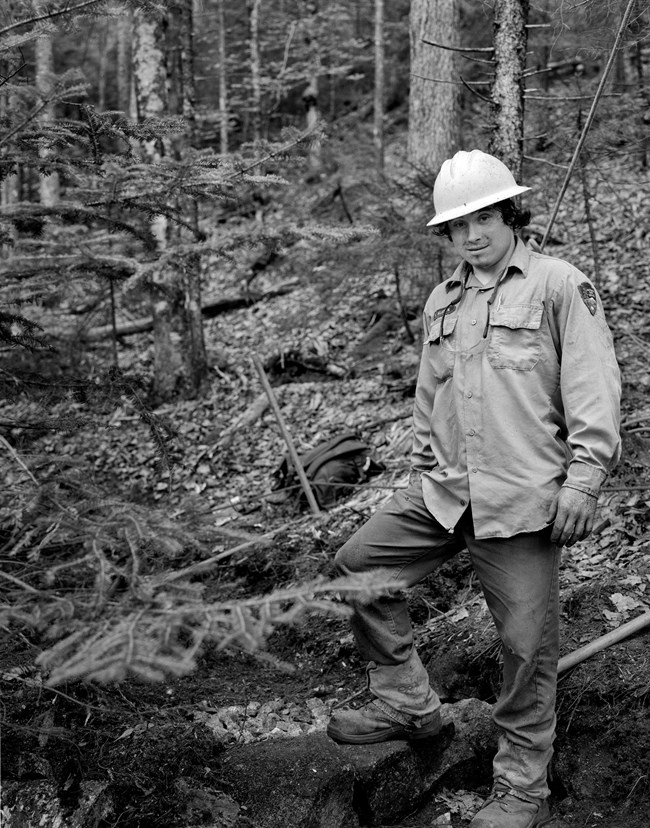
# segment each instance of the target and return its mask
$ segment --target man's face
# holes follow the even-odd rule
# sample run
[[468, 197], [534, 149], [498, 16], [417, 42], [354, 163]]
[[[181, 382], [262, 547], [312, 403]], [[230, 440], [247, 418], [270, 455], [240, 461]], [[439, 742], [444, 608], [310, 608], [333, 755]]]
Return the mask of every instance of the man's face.
[[501, 213], [493, 207], [488, 207], [449, 221], [449, 228], [453, 245], [458, 252], [469, 264], [482, 271], [493, 271], [506, 264], [504, 260], [509, 254], [514, 241], [514, 231], [504, 223]]

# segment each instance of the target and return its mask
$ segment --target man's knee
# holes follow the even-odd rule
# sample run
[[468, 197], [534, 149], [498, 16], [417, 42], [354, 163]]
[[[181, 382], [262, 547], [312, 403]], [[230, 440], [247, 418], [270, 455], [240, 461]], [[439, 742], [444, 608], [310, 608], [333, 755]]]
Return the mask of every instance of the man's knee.
[[348, 572], [360, 572], [370, 568], [365, 546], [359, 542], [358, 533], [350, 538], [338, 551], [335, 556], [334, 562], [338, 570], [344, 574]]

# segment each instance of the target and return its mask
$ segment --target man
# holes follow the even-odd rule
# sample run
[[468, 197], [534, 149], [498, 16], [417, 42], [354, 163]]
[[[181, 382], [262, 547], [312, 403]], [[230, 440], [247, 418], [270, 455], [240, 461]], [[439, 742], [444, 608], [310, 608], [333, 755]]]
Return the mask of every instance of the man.
[[[515, 234], [530, 218], [515, 205], [514, 198], [530, 188], [517, 185], [509, 169], [494, 157], [477, 150], [459, 153], [444, 163], [434, 185], [435, 217], [428, 223], [448, 237], [463, 261], [450, 278], [434, 289], [424, 308], [424, 342], [413, 413], [413, 441], [409, 487], [396, 493], [340, 550], [335, 561], [342, 570], [355, 572], [386, 566], [400, 584], [414, 585], [459, 551], [467, 547], [503, 646], [502, 688], [492, 713], [501, 735], [493, 765], [494, 789], [469, 828], [531, 828], [550, 824], [547, 776], [555, 730], [555, 702], [559, 643], [558, 572], [561, 549], [587, 537], [592, 530], [599, 488], [620, 455], [619, 422], [620, 379], [612, 342], [599, 297], [589, 279], [567, 262], [529, 250]], [[327, 733], [339, 743], [363, 744], [393, 739], [420, 739], [434, 736], [440, 729], [440, 702], [415, 649], [405, 598], [399, 593], [367, 605], [356, 605], [352, 623], [358, 648], [368, 663], [368, 684], [373, 700], [361, 708], [335, 711]]]

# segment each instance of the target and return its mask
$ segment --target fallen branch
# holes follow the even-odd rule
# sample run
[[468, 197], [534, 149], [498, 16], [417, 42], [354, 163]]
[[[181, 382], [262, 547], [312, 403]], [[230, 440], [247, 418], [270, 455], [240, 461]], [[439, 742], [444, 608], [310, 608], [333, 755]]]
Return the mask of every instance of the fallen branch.
[[280, 526], [271, 531], [219, 553], [213, 556], [179, 570], [168, 572], [154, 579], [157, 584], [165, 584], [179, 579], [186, 578], [203, 573], [210, 569], [216, 564], [228, 557], [236, 553], [257, 545], [266, 545], [270, 544], [274, 536], [292, 524], [288, 523]]
[[[290, 293], [295, 286], [296, 282], [290, 282], [274, 290], [255, 296], [237, 296], [226, 298], [213, 302], [207, 303], [201, 307], [203, 317], [207, 319], [213, 318], [223, 313], [249, 306], [265, 300]], [[116, 325], [115, 330], [115, 336], [122, 337], [153, 330], [153, 317], [145, 317]], [[81, 338], [87, 341], [99, 340], [113, 335], [114, 331], [113, 324], [109, 324], [89, 329], [89, 330], [81, 333]]]

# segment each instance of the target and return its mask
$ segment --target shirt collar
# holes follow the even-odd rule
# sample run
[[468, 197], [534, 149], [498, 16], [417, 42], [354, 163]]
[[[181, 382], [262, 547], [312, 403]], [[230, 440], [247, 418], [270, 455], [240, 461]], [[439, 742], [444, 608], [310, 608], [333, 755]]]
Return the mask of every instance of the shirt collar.
[[[516, 235], [516, 242], [514, 250], [508, 265], [506, 276], [510, 275], [513, 270], [518, 270], [523, 277], [527, 277], [530, 263], [530, 252], [520, 237]], [[470, 265], [466, 261], [462, 261], [456, 268], [452, 276], [447, 282], [446, 287], [447, 291], [464, 284], [471, 279], [472, 270]], [[475, 287], [484, 287], [478, 280], [474, 279], [472, 285]]]

